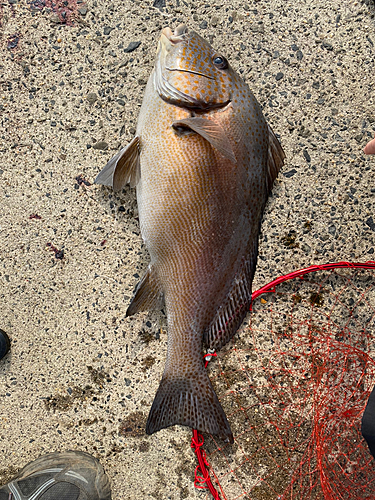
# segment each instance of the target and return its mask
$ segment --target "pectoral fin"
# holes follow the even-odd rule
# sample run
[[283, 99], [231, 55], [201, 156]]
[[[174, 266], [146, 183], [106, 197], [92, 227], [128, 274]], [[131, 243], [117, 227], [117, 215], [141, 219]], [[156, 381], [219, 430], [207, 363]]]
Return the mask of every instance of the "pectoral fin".
[[176, 121], [171, 125], [175, 128], [182, 127], [188, 127], [200, 135], [211, 144], [211, 146], [217, 150], [221, 154], [232, 162], [236, 164], [236, 158], [229, 140], [224, 130], [221, 126], [209, 119], [200, 117], [191, 117]]
[[139, 146], [140, 140], [137, 135], [128, 145], [120, 150], [116, 155], [112, 157], [95, 179], [95, 183], [113, 187], [114, 191], [122, 189], [128, 182], [132, 188], [137, 184], [140, 176]]
[[155, 271], [151, 265], [149, 265], [148, 269], [143, 277], [136, 287], [135, 294], [126, 312], [126, 317], [130, 316], [138, 312], [161, 308], [163, 301], [163, 293], [160, 286], [158, 278]]

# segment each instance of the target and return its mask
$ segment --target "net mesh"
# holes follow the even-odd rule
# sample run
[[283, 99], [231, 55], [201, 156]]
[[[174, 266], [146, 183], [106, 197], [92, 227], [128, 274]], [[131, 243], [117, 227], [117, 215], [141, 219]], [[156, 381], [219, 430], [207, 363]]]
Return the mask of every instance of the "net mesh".
[[231, 500], [246, 498], [254, 500], [321, 499], [369, 499], [375, 497], [375, 469], [373, 459], [360, 432], [361, 418], [369, 395], [375, 383], [375, 349], [373, 338], [375, 315], [375, 266], [372, 262], [367, 269], [337, 269], [299, 272], [301, 276], [273, 287], [264, 287], [261, 293], [271, 289], [274, 293], [260, 294], [253, 302], [250, 323], [244, 326], [234, 342], [222, 349], [208, 367], [210, 378], [230, 423], [235, 439], [234, 445], [224, 445], [212, 436], [205, 436], [205, 440], [194, 431], [193, 442], [200, 464], [196, 477], [198, 487], [209, 487], [214, 497]]

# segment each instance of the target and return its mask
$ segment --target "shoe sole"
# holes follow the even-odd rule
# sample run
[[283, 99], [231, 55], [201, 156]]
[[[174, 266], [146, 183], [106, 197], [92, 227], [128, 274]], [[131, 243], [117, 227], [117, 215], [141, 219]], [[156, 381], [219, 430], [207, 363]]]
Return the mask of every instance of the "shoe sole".
[[[80, 451], [67, 451], [62, 453], [56, 452], [44, 455], [26, 465], [11, 482], [16, 482], [31, 476], [55, 471], [59, 475], [63, 474], [75, 484], [84, 486], [88, 494], [88, 498], [98, 500], [111, 500], [110, 481], [99, 461], [87, 453]], [[84, 483], [89, 483], [89, 487], [80, 480], [81, 475], [84, 479]], [[84, 470], [84, 474], [79, 472]]]

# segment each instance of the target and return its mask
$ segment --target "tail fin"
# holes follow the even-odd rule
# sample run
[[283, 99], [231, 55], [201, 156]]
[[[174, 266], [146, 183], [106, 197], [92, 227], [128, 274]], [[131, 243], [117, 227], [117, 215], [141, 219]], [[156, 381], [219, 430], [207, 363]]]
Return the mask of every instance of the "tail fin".
[[159, 430], [176, 424], [188, 426], [201, 432], [206, 432], [218, 436], [224, 440], [233, 443], [233, 436], [225, 414], [214, 391], [206, 372], [201, 372], [199, 379], [178, 379], [166, 376], [163, 377], [151, 408], [146, 426], [146, 434], [152, 434]]

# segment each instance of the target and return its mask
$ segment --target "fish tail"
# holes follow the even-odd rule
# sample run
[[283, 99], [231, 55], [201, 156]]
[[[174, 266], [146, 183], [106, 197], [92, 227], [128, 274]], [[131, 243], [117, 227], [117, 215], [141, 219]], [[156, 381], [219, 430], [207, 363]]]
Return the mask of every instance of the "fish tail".
[[164, 428], [177, 424], [188, 426], [201, 432], [205, 432], [218, 436], [227, 442], [233, 443], [233, 436], [227, 418], [207, 375], [205, 371], [200, 374], [199, 379], [169, 377], [164, 374], [150, 411], [146, 426], [146, 434], [152, 434]]

